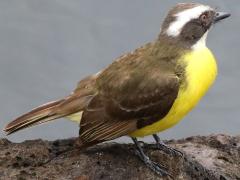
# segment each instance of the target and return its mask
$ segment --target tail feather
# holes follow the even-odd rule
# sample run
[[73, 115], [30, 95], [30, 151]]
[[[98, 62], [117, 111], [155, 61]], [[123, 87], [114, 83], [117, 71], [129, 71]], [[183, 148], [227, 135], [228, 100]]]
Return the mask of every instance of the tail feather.
[[25, 128], [30, 127], [34, 125], [45, 123], [45, 122], [53, 120], [57, 118], [60, 118], [62, 115], [55, 114], [54, 112], [57, 106], [63, 102], [64, 100], [63, 98], [62, 100], [51, 102], [41, 106], [19, 117], [13, 121], [8, 124], [7, 125], [4, 130], [8, 135], [12, 133]]
[[85, 95], [81, 96], [69, 96], [63, 99], [45, 104], [19, 117], [8, 124], [7, 125], [4, 130], [6, 133], [8, 135], [22, 129], [54, 120], [59, 118], [69, 116], [73, 114], [81, 112], [87, 105], [91, 99], [92, 99], [93, 95]]

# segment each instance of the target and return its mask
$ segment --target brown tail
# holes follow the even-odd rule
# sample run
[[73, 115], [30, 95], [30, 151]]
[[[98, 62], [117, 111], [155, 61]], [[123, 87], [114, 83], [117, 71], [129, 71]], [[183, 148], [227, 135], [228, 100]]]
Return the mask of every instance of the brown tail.
[[11, 134], [22, 129], [23, 129], [36, 125], [40, 124], [72, 114], [81, 111], [86, 105], [91, 97], [90, 96], [86, 96], [84, 97], [71, 97], [48, 103], [41, 106], [19, 117], [8, 124], [6, 126], [4, 129], [7, 135]]

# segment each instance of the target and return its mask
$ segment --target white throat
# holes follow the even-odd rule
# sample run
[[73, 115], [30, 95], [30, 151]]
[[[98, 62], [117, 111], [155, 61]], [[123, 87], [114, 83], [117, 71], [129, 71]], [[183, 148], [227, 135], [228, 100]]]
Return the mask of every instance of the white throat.
[[200, 5], [193, 8], [189, 9], [188, 9], [179, 13], [175, 14], [176, 20], [170, 24], [168, 28], [165, 33], [169, 36], [176, 37], [180, 34], [183, 28], [186, 24], [192, 20], [197, 18], [204, 12], [210, 10], [212, 10], [212, 8], [208, 6], [202, 5]]
[[207, 36], [209, 31], [208, 31], [193, 45], [192, 48], [194, 50], [198, 50], [204, 48], [206, 48], [206, 44]]

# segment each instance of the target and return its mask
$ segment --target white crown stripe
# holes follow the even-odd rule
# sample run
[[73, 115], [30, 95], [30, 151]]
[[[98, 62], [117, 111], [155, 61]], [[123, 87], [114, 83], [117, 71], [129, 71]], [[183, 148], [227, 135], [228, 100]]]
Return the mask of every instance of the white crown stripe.
[[208, 6], [201, 5], [196, 7], [195, 7], [191, 9], [188, 9], [179, 13], [176, 14], [176, 20], [170, 24], [167, 30], [166, 29], [166, 33], [168, 36], [172, 36], [174, 37], [178, 36], [181, 32], [181, 31], [185, 24], [194, 19], [198, 18], [203, 12], [207, 11], [212, 10], [212, 8]]

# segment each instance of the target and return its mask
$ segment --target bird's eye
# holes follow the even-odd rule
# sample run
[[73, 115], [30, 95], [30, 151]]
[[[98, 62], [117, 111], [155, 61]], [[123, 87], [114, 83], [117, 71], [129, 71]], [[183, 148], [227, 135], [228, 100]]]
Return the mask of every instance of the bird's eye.
[[203, 14], [200, 16], [200, 20], [204, 22], [205, 21], [207, 20], [207, 14]]

